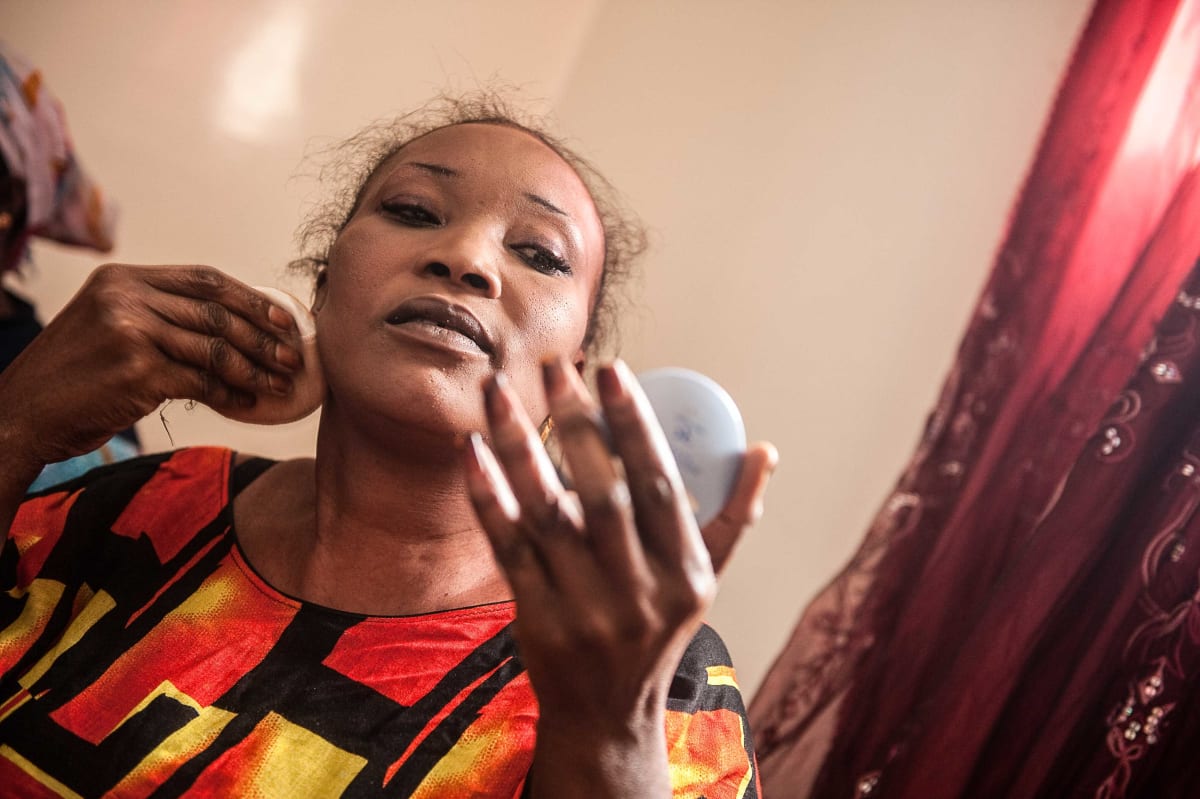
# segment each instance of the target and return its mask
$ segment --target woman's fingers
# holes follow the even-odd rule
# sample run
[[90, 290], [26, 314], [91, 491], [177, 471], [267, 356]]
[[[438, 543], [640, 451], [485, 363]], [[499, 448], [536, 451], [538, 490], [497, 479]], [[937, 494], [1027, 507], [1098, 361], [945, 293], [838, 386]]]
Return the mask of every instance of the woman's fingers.
[[569, 502], [534, 428], [502, 375], [489, 381], [485, 395], [492, 449], [474, 439], [468, 464], [468, 479], [473, 503], [515, 591], [526, 584], [530, 591], [548, 591], [573, 609], [609, 604], [610, 621], [623, 629], [648, 629], [649, 619], [692, 617], [706, 605], [715, 586], [714, 569], [722, 569], [739, 537], [760, 515], [763, 493], [778, 456], [769, 444], [754, 445], [746, 454], [737, 484], [723, 511], [700, 533], [669, 446], [637, 381], [621, 362], [598, 371], [600, 393], [607, 425], [575, 369], [562, 360], [547, 363], [544, 374], [548, 404], [579, 503], [577, 508]]
[[[210, 267], [143, 267], [107, 265], [97, 270], [89, 281], [88, 294], [96, 313], [116, 339], [113, 346], [136, 357], [136, 351], [150, 345], [171, 359], [162, 366], [169, 368], [174, 364], [201, 372], [210, 385], [214, 380], [235, 391], [259, 395], [287, 396], [291, 390], [290, 376], [303, 366], [296, 330], [290, 316], [250, 288]], [[221, 407], [215, 385], [202, 396], [194, 393], [185, 396]], [[164, 386], [166, 397], [179, 398], [179, 394], [170, 394]]]
[[206, 370], [174, 363], [167, 371], [165, 388], [167, 396], [193, 398], [218, 411], [235, 408], [250, 408], [256, 404], [256, 394], [234, 388]]
[[31, 459], [49, 463], [82, 453], [149, 413], [165, 399], [184, 398], [200, 400], [220, 410], [255, 406], [258, 398], [289, 391], [288, 375], [302, 365], [302, 357], [291, 342], [299, 336], [288, 314], [245, 285], [209, 267], [139, 267], [109, 263], [94, 270], [80, 290], [18, 359], [6, 369], [0, 388], [4, 407], [14, 423], [31, 432]]
[[465, 461], [465, 471], [469, 495], [476, 513], [488, 537], [497, 561], [517, 596], [535, 601], [545, 597], [548, 587], [542, 566], [528, 535], [524, 534], [520, 528], [521, 508], [492, 451], [479, 433], [471, 433], [467, 443]]
[[593, 588], [591, 565], [582, 533], [584, 522], [574, 501], [565, 491], [533, 426], [503, 374], [496, 374], [485, 387], [485, 401], [492, 449], [498, 466], [496, 479], [503, 479], [514, 497], [519, 512], [512, 526], [537, 556], [549, 579], [565, 594], [583, 596]]
[[255, 364], [278, 373], [291, 374], [305, 364], [299, 349], [299, 332], [288, 315], [252, 289], [214, 270], [197, 266], [171, 270], [146, 270], [146, 284], [157, 291], [149, 300], [151, 310], [166, 322], [228, 344]]
[[303, 365], [297, 333], [281, 334], [272, 329], [265, 329], [234, 313], [215, 301], [190, 299], [169, 295], [163, 295], [154, 302], [154, 310], [163, 320], [188, 330], [224, 340], [249, 359], [265, 368], [282, 373], [293, 373]]
[[522, 520], [528, 525], [547, 529], [560, 523], [569, 523], [577, 528], [579, 520], [562, 501], [563, 487], [548, 457], [532, 424], [522, 409], [504, 374], [496, 373], [485, 386], [485, 404], [491, 437], [491, 445], [498, 459], [498, 463], [521, 509]]
[[[304, 366], [298, 333], [291, 316], [256, 291], [210, 267], [191, 266], [166, 269], [133, 269], [146, 288], [145, 307], [158, 319], [152, 330], [157, 347], [175, 361], [200, 371], [209, 383], [216, 381], [237, 394], [245, 393], [257, 397], [290, 397], [294, 388], [292, 377]], [[233, 407], [215, 396], [221, 392], [211, 387], [205, 397], [190, 395], [219, 410], [248, 407], [241, 396]]]
[[[273, 394], [285, 397], [292, 390], [292, 381], [288, 376], [265, 368], [247, 357], [226, 338], [198, 333], [173, 327], [162, 321], [158, 326], [156, 340], [163, 353], [173, 360], [202, 371], [231, 388], [255, 395]], [[194, 397], [208, 404], [208, 400], [201, 397]]]
[[649, 552], [663, 564], [689, 572], [708, 570], [708, 556], [696, 525], [677, 466], [666, 439], [643, 391], [626, 365], [619, 360], [598, 370], [597, 381], [614, 448], [622, 462], [631, 492], [641, 539]]
[[750, 447], [743, 458], [741, 469], [731, 495], [719, 514], [703, 528], [702, 534], [712, 560], [714, 570], [718, 575], [724, 570], [737, 543], [745, 532], [761, 517], [765, 491], [778, 462], [778, 453], [774, 446], [768, 443], [760, 442]]
[[165, 293], [187, 298], [215, 303], [216, 307], [210, 306], [217, 314], [216, 322], [220, 317], [220, 309], [226, 309], [250, 322], [259, 328], [285, 334], [295, 330], [295, 325], [289, 314], [273, 304], [259, 292], [213, 268], [204, 265], [142, 270], [147, 284]]
[[544, 364], [544, 379], [551, 416], [554, 420], [556, 434], [582, 508], [589, 544], [604, 564], [607, 573], [626, 586], [644, 577], [647, 566], [638, 533], [630, 490], [610, 450], [599, 409], [591, 398], [577, 371], [563, 360], [555, 360]]

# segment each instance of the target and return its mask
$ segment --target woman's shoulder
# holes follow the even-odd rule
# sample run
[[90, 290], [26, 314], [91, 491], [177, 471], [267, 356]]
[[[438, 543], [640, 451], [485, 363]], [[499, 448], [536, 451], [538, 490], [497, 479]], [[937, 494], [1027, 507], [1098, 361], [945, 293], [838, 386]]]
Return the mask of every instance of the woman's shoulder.
[[26, 499], [34, 499], [47, 496], [99, 490], [111, 491], [124, 486], [126, 493], [144, 488], [162, 489], [169, 486], [176, 490], [199, 484], [224, 487], [223, 493], [233, 495], [267, 469], [277, 464], [276, 460], [219, 446], [196, 446], [143, 455], [96, 467], [75, 478], [30, 492]]
[[741, 796], [747, 799], [759, 796], [755, 756], [745, 705], [727, 647], [713, 628], [705, 624], [696, 633], [682, 659], [668, 692], [666, 722], [675, 796]]
[[40, 534], [51, 529], [79, 526], [120, 532], [128, 529], [130, 534], [204, 524], [222, 514], [241, 487], [273, 462], [257, 458], [239, 458], [232, 450], [222, 447], [190, 447], [171, 451], [140, 456], [95, 468], [81, 476], [28, 494], [18, 513], [12, 532], [17, 536], [23, 531]]
[[233, 485], [233, 453], [224, 447], [196, 447], [136, 457], [96, 468], [79, 477], [28, 495], [16, 514], [5, 553], [12, 561], [16, 576], [5, 568], [5, 585], [26, 585], [46, 569], [62, 568], [71, 574], [91, 568], [90, 563], [139, 541], [135, 546], [149, 545], [160, 562], [168, 561], [204, 530], [226, 518]]
[[744, 718], [746, 714], [745, 704], [729, 651], [719, 634], [709, 624], [703, 624], [694, 636], [680, 661], [668, 692], [667, 709], [687, 715], [723, 710]]
[[28, 498], [35, 498], [52, 494], [73, 493], [99, 485], [144, 481], [159, 473], [167, 474], [178, 478], [195, 477], [216, 472], [226, 472], [238, 461], [246, 458], [225, 447], [189, 447], [137, 456], [96, 467], [77, 477], [29, 493]]
[[735, 693], [739, 691], [736, 675], [729, 651], [719, 634], [709, 624], [702, 624], [687, 648], [678, 667], [668, 695], [669, 701], [677, 709], [692, 709], [698, 704], [708, 703], [702, 697], [727, 693], [723, 689], [732, 688]]

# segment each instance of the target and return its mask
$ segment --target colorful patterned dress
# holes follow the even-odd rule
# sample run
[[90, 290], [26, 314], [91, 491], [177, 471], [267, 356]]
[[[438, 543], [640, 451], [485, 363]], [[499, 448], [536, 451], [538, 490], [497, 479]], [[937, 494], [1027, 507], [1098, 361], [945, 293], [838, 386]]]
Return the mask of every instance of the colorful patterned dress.
[[[0, 796], [520, 797], [533, 756], [537, 704], [510, 630], [516, 613], [512, 602], [414, 616], [375, 617], [332, 610], [280, 594], [255, 573], [235, 543], [231, 499], [272, 462], [252, 459], [236, 467], [229, 449], [194, 448], [114, 464], [33, 496], [22, 506], [0, 558], [0, 786]], [[667, 724], [672, 779], [677, 797], [758, 797], [757, 774], [742, 701], [727, 653], [717, 634], [705, 626], [689, 647], [669, 693]]]

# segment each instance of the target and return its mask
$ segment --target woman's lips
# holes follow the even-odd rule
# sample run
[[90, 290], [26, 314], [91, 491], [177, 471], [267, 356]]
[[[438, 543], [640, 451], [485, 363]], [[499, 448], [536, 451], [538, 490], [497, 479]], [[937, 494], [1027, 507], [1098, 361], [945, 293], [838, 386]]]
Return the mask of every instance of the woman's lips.
[[425, 340], [446, 345], [459, 350], [473, 347], [491, 359], [495, 357], [495, 346], [487, 330], [477, 318], [466, 308], [433, 295], [427, 295], [408, 299], [391, 311], [385, 320], [388, 324]]

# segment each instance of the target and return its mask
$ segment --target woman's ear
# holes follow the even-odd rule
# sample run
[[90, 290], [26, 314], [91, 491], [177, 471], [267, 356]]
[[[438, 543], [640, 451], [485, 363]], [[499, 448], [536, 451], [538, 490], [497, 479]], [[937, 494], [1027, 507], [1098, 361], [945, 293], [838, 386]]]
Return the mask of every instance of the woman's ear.
[[322, 268], [317, 273], [316, 278], [313, 303], [310, 310], [315, 315], [317, 314], [324, 303], [327, 293], [327, 268]]

